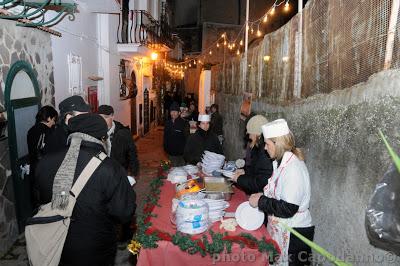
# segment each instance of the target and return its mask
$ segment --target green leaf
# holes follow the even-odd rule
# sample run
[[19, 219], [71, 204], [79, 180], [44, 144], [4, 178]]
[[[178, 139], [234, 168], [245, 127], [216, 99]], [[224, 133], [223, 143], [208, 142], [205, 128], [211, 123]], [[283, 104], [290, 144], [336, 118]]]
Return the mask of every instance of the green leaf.
[[380, 137], [381, 137], [385, 144], [387, 149], [395, 164], [398, 171], [400, 172], [400, 158], [394, 151], [388, 142], [386, 138], [383, 134], [381, 130], [379, 130]]

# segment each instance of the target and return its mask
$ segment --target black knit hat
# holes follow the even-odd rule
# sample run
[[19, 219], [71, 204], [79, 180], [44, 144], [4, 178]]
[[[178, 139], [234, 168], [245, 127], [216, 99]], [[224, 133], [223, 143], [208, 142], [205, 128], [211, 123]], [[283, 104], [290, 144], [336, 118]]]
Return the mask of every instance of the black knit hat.
[[81, 96], [75, 95], [65, 99], [61, 102], [59, 104], [59, 108], [60, 114], [63, 114], [74, 111], [81, 112], [88, 112], [90, 111], [90, 107], [84, 100]]
[[102, 105], [98, 107], [98, 112], [96, 113], [106, 115], [110, 115], [114, 114], [114, 110], [112, 106], [106, 105]]
[[89, 114], [83, 114], [73, 117], [69, 120], [68, 127], [69, 131], [72, 133], [78, 132], [87, 134], [100, 140], [107, 137], [107, 133], [108, 129], [107, 124], [104, 118], [97, 114], [87, 113]]
[[168, 110], [172, 111], [176, 111], [180, 112], [180, 107], [178, 103], [177, 102], [173, 102], [170, 106], [170, 109]]

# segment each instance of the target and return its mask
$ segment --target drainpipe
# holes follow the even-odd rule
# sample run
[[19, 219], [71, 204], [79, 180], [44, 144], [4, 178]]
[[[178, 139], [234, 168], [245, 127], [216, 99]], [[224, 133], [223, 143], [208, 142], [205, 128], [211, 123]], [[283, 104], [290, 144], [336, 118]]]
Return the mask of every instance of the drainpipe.
[[399, 9], [400, 4], [400, 0], [392, 0], [392, 5], [391, 14], [389, 22], [389, 27], [387, 36], [387, 40], [385, 57], [384, 66], [384, 70], [386, 70], [390, 68], [392, 61], [395, 34], [396, 28]]
[[294, 89], [293, 93], [294, 97], [299, 98], [301, 98], [301, 90], [302, 78], [301, 74], [302, 70], [302, 38], [303, 16], [302, 12], [303, 6], [303, 0], [299, 0], [298, 3], [298, 15], [299, 17], [298, 30], [296, 34], [295, 45], [295, 72]]
[[241, 0], [238, 0], [238, 25], [242, 24], [240, 23], [241, 21]]
[[246, 0], [246, 12], [245, 31], [245, 50], [244, 57], [243, 78], [243, 92], [246, 92], [246, 83], [248, 63], [247, 64], [248, 52], [248, 39], [249, 21], [249, 0]]

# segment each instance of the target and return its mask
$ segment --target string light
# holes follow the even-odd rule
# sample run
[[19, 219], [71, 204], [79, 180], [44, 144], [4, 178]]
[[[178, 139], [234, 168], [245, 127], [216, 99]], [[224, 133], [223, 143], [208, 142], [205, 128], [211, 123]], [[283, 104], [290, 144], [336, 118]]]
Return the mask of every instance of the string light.
[[289, 11], [290, 5], [289, 7], [289, 3], [287, 0], [284, 7], [284, 11], [287, 11], [285, 12]]
[[275, 13], [275, 4], [274, 4], [270, 12], [270, 15], [274, 15]]
[[[284, 6], [283, 10], [287, 13], [290, 9], [290, 0], [275, 0], [273, 5], [267, 10], [265, 14], [256, 20], [250, 21], [246, 24], [241, 27], [239, 32], [235, 38], [229, 39], [226, 32], [222, 33], [219, 38], [208, 47], [202, 50], [205, 51], [209, 50], [208, 54], [211, 55], [213, 54], [213, 47], [218, 48], [217, 52], [221, 51], [219, 49], [222, 45], [230, 50], [238, 55], [242, 54], [241, 53], [240, 49], [244, 44], [243, 37], [244, 29], [248, 29], [250, 34], [260, 37], [264, 34], [260, 28], [260, 24], [265, 23], [269, 20], [268, 16], [272, 16], [276, 13], [276, 9], [282, 5]], [[185, 56], [185, 62], [175, 64], [171, 64], [163, 63], [164, 67], [169, 68], [176, 74], [180, 74], [181, 70], [185, 69], [190, 68], [194, 65], [196, 66], [197, 62], [203, 64], [207, 54], [204, 54], [191, 59]], [[271, 56], [267, 55], [262, 58], [266, 62], [270, 61], [270, 57]], [[281, 58], [285, 62], [289, 61], [289, 57], [287, 56]], [[239, 42], [240, 35], [242, 37]]]

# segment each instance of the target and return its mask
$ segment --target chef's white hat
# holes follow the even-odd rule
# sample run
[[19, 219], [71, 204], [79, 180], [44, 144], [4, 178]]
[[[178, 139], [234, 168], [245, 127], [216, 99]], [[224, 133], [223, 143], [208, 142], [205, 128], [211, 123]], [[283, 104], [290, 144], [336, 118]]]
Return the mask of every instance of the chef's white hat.
[[210, 116], [205, 114], [200, 114], [198, 117], [198, 121], [201, 122], [210, 122]]
[[262, 130], [264, 138], [268, 138], [266, 139], [282, 136], [289, 134], [290, 131], [288, 126], [286, 120], [282, 119], [277, 119], [262, 126]]

